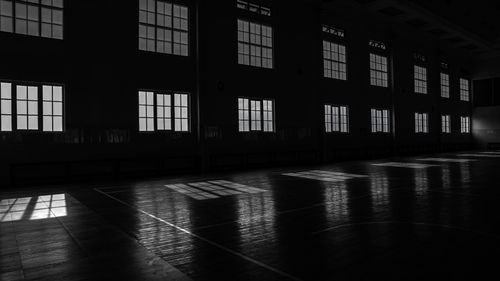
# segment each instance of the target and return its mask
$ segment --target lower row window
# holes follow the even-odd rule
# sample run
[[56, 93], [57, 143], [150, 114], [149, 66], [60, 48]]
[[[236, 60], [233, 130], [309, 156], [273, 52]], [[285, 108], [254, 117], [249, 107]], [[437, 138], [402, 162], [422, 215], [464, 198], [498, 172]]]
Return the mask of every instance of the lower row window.
[[346, 106], [328, 105], [328, 103], [325, 107], [325, 130], [327, 133], [334, 132], [348, 133], [349, 129], [348, 120], [348, 107]]
[[451, 133], [450, 115], [443, 115], [441, 116], [442, 122], [442, 133]]
[[274, 132], [274, 101], [269, 99], [261, 99], [239, 98], [238, 101], [238, 109], [239, 131], [242, 132], [258, 131], [269, 132]]
[[415, 133], [427, 133], [429, 132], [428, 123], [428, 114], [426, 113], [417, 113], [419, 112], [415, 113]]
[[371, 109], [371, 132], [374, 133], [388, 133], [390, 132], [389, 121], [389, 110], [385, 109]]
[[0, 82], [0, 131], [8, 132], [16, 130], [21, 131], [36, 131], [41, 129], [45, 132], [62, 132], [64, 128], [63, 99], [63, 87], [56, 85], [33, 85], [30, 83], [22, 83]]
[[190, 132], [189, 111], [189, 94], [185, 93], [169, 93], [149, 91], [139, 91], [138, 97], [139, 99], [139, 131], [143, 132], [162, 131]]
[[460, 117], [461, 121], [461, 133], [470, 133], [470, 117], [464, 116], [462, 116]]

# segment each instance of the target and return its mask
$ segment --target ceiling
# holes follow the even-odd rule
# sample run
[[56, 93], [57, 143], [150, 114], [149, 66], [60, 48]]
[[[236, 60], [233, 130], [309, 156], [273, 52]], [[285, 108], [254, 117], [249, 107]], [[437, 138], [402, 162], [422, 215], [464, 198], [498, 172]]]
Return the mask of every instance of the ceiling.
[[[353, 0], [358, 4], [375, 13], [394, 21], [403, 23], [433, 35], [446, 43], [455, 47], [464, 49], [479, 60], [487, 60], [500, 57], [500, 1], [496, 0], [477, 0], [473, 1], [441, 0]], [[341, 0], [322, 0], [324, 5], [332, 5]]]

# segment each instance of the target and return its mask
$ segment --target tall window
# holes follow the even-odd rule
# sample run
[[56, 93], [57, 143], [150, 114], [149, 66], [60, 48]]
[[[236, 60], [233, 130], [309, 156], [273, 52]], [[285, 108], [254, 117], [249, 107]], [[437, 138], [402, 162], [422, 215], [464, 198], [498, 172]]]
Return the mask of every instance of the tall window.
[[415, 113], [415, 132], [418, 133], [427, 133], [429, 132], [428, 125], [428, 114], [426, 113]]
[[388, 67], [387, 58], [388, 57], [371, 53], [370, 54], [370, 84], [374, 86], [384, 87], [388, 87]]
[[140, 0], [139, 11], [139, 50], [184, 56], [188, 56], [189, 52], [189, 48], [188, 37], [189, 33], [188, 18], [188, 7], [160, 0]]
[[12, 87], [11, 83], [0, 83], [0, 131], [8, 131], [6, 132], [12, 131]]
[[257, 131], [270, 132], [274, 132], [274, 104], [273, 100], [267, 99], [260, 99], [238, 98], [238, 111], [239, 131], [242, 132]]
[[460, 100], [465, 101], [469, 101], [470, 99], [469, 81], [469, 80], [461, 78], [460, 79]]
[[139, 98], [138, 106], [139, 118], [139, 131], [143, 132], [164, 131], [189, 132], [190, 129], [189, 124], [189, 95], [185, 93], [165, 93], [149, 91], [139, 91], [138, 99]]
[[43, 115], [43, 131], [50, 132], [63, 132], [63, 90], [61, 86], [43, 86], [42, 89]]
[[451, 133], [450, 119], [450, 115], [443, 115], [441, 116], [442, 126], [442, 133]]
[[441, 97], [445, 98], [449, 98], [450, 96], [450, 89], [449, 74], [444, 73], [440, 73], [440, 81]]
[[461, 133], [470, 133], [470, 117], [465, 116], [461, 116], [463, 117], [460, 117], [461, 123]]
[[346, 54], [346, 47], [343, 45], [324, 40], [323, 43], [323, 53], [324, 73], [324, 77], [336, 79], [341, 80], [347, 80]]
[[0, 31], [35, 36], [39, 36], [47, 38], [59, 39], [63, 39], [63, 0], [0, 0]]
[[337, 132], [346, 133], [349, 131], [348, 118], [348, 107], [346, 106], [328, 105], [328, 103], [325, 107], [325, 131], [328, 133], [333, 132]]
[[374, 133], [388, 133], [390, 132], [389, 125], [389, 110], [383, 109], [371, 109], [371, 132]]
[[415, 65], [414, 66], [414, 92], [416, 93], [427, 94], [427, 68]]
[[7, 132], [16, 130], [21, 131], [36, 131], [41, 130], [45, 132], [60, 132], [64, 131], [63, 86], [49, 85], [37, 85], [33, 83], [25, 82], [16, 83], [10, 82], [1, 82], [0, 97], [0, 131], [5, 131]]
[[38, 88], [33, 86], [17, 85], [16, 90], [16, 98], [17, 120], [17, 130], [38, 130], [39, 127], [38, 122]]
[[273, 31], [272, 27], [260, 24], [238, 19], [237, 23], [238, 31], [238, 63], [242, 65], [247, 65], [271, 69], [273, 68]]

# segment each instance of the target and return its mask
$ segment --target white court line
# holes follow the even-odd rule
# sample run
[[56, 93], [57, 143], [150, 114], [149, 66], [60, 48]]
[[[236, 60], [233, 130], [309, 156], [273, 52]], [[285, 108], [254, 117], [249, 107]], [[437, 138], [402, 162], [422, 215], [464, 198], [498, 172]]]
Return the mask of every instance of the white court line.
[[245, 193], [261, 193], [266, 192], [266, 190], [249, 186], [224, 180], [218, 180], [214, 181], [209, 181], [209, 183], [215, 184], [224, 187], [236, 190]]
[[357, 178], [363, 178], [368, 177], [364, 175], [348, 174], [349, 173], [336, 172], [320, 170], [311, 170], [307, 171], [292, 173], [285, 173], [281, 175], [287, 176], [303, 178], [331, 182], [341, 182], [352, 179]]
[[456, 156], [463, 157], [477, 157], [494, 158], [499, 158], [500, 156], [500, 154], [496, 155], [497, 154], [460, 154]]
[[477, 161], [472, 159], [467, 159], [449, 158], [423, 158], [419, 159], [415, 159], [415, 160], [420, 161], [426, 161], [443, 162], [451, 162], [464, 163], [473, 161]]
[[438, 165], [426, 164], [414, 163], [394, 162], [388, 162], [386, 163], [380, 163], [372, 164], [373, 166], [388, 167], [410, 168], [417, 169], [422, 169], [432, 167], [438, 167]]
[[208, 239], [194, 233], [188, 230], [178, 226], [165, 220], [155, 216], [139, 208], [129, 204], [111, 195], [105, 193], [97, 189], [93, 189], [98, 192], [116, 201], [128, 207], [154, 219], [178, 230], [207, 243], [220, 249], [236, 256], [268, 270], [293, 280], [302, 281], [300, 279], [280, 270], [277, 269], [251, 258]]

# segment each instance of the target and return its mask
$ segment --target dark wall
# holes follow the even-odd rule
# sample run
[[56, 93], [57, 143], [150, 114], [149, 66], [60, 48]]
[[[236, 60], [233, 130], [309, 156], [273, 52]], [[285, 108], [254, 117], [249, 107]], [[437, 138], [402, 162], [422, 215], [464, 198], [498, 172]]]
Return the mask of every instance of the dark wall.
[[[441, 47], [436, 39], [373, 15], [346, 1], [327, 9], [314, 1], [272, 2], [272, 18], [256, 18], [237, 9], [234, 1], [179, 1], [190, 7], [190, 57], [183, 57], [138, 51], [138, 1], [122, 1], [117, 10], [115, 1], [65, 1], [64, 40], [53, 40], [0, 32], [0, 51], [5, 54], [0, 71], [0, 79], [9, 80], [61, 83], [65, 85], [65, 109], [66, 131], [60, 134], [32, 133], [0, 133], [0, 185], [47, 179], [67, 180], [140, 174], [163, 174], [167, 172], [210, 170], [228, 167], [275, 165], [387, 154], [437, 150], [465, 147], [471, 144], [471, 136], [459, 134], [459, 116], [471, 114], [471, 104], [459, 101], [458, 80], [470, 63], [461, 52]], [[191, 93], [191, 133], [138, 133], [137, 89], [173, 90]], [[238, 17], [267, 22], [274, 28], [274, 70], [237, 65], [236, 21]], [[239, 96], [275, 99], [276, 134], [258, 134], [238, 133], [237, 100]], [[348, 81], [341, 81], [323, 78], [321, 23], [345, 28], [348, 57]], [[391, 57], [391, 88], [369, 87], [368, 42], [371, 38], [388, 43]], [[323, 103], [348, 104], [350, 113], [350, 133], [345, 135], [323, 133]], [[428, 58], [429, 95], [413, 94], [413, 52], [424, 53]], [[381, 107], [393, 110], [395, 125], [393, 134], [375, 135], [370, 133], [370, 107]], [[451, 99], [441, 99], [439, 91], [439, 68], [441, 59], [450, 64]], [[430, 134], [414, 135], [414, 111], [428, 112], [430, 116]], [[444, 136], [440, 133], [440, 113], [452, 114], [452, 134]]]

